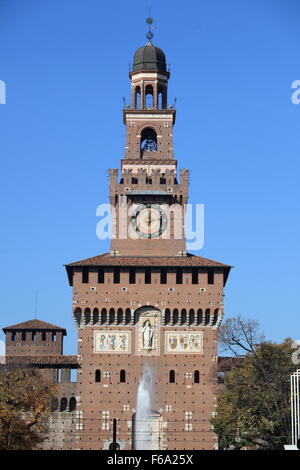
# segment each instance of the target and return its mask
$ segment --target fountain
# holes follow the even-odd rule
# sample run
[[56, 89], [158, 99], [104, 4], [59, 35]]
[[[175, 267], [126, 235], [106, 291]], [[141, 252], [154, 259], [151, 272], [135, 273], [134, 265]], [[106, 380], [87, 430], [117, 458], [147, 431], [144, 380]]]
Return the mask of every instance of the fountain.
[[151, 449], [152, 439], [151, 412], [151, 401], [153, 380], [153, 375], [149, 366], [145, 366], [143, 374], [138, 386], [136, 411], [135, 420], [134, 439], [135, 437], [135, 449], [140, 450], [147, 450]]

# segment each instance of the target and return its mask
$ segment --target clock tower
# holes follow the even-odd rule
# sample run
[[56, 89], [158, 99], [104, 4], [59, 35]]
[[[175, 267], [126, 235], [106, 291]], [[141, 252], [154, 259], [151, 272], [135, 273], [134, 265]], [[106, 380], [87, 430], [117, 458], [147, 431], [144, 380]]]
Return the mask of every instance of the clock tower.
[[164, 52], [152, 43], [152, 34], [149, 30], [147, 44], [137, 50], [129, 76], [131, 81], [131, 102], [123, 111], [123, 118], [126, 129], [126, 144], [120, 174], [117, 169], [110, 169], [110, 202], [112, 210], [113, 233], [109, 252], [71, 263], [66, 266], [69, 282], [73, 289], [72, 312], [78, 331], [78, 359], [80, 364], [77, 387], [76, 434], [77, 449], [96, 450], [114, 448], [129, 449], [217, 449], [218, 443], [210, 422], [216, 411], [217, 376], [217, 332], [223, 317], [223, 290], [231, 269], [229, 265], [187, 253], [184, 229], [185, 208], [188, 198], [188, 170], [178, 171], [173, 149], [173, 131], [176, 115], [175, 107], [167, 102], [169, 73]]
[[131, 105], [127, 105], [123, 112], [123, 118], [126, 129], [126, 141], [124, 157], [121, 161], [121, 174], [119, 178], [118, 170], [110, 170], [110, 202], [113, 208], [113, 237], [111, 243], [111, 251], [117, 255], [162, 255], [177, 256], [185, 253], [184, 222], [184, 210], [188, 197], [188, 170], [180, 170], [180, 179], [177, 174], [177, 162], [174, 157], [173, 144], [173, 128], [175, 124], [176, 112], [173, 105], [168, 105], [168, 81], [170, 77], [164, 52], [150, 41], [137, 50], [134, 56], [133, 67], [129, 75], [131, 82]]

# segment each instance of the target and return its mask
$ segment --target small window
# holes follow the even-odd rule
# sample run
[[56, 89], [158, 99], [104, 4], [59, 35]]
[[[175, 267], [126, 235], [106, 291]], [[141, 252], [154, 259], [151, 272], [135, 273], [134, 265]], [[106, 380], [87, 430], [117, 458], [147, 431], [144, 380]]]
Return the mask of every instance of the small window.
[[126, 381], [126, 374], [125, 370], [121, 370], [120, 373], [120, 383], [125, 383]]
[[214, 284], [214, 272], [213, 268], [209, 268], [211, 269], [208, 269], [208, 284]]
[[177, 268], [176, 271], [176, 284], [182, 284], [183, 280], [183, 275], [182, 268]]
[[192, 273], [192, 284], [198, 284], [198, 270], [197, 268], [193, 268]]
[[88, 283], [89, 281], [89, 272], [88, 268], [83, 268], [82, 275], [82, 283]]
[[160, 184], [166, 184], [166, 178], [161, 177], [160, 180]]
[[171, 383], [175, 383], [175, 372], [174, 370], [170, 370], [169, 375], [169, 382]]
[[138, 184], [138, 179], [134, 177], [131, 178], [131, 183], [134, 184]]
[[104, 283], [104, 268], [98, 268], [98, 283]]
[[26, 341], [26, 332], [22, 332], [21, 337], [22, 341]]
[[167, 272], [166, 268], [161, 268], [160, 276], [160, 280], [161, 284], [167, 284]]
[[36, 331], [32, 332], [31, 338], [33, 342], [36, 340], [36, 332], [34, 332]]
[[55, 332], [53, 332], [52, 335], [52, 341], [55, 342], [56, 342], [57, 337]]
[[145, 271], [145, 284], [151, 284], [151, 270], [150, 268], [146, 268]]
[[44, 331], [42, 331], [42, 341], [46, 341], [46, 332]]
[[146, 177], [146, 184], [152, 184], [152, 178], [148, 177]]
[[195, 370], [197, 371], [194, 371], [194, 383], [198, 383], [199, 385], [200, 381], [200, 374], [199, 370]]
[[135, 268], [130, 268], [129, 275], [129, 283], [131, 284], [135, 284], [136, 282], [136, 272]]
[[11, 334], [11, 341], [15, 341], [16, 334], [17, 333], [13, 332]]
[[101, 372], [100, 370], [96, 370], [95, 373], [95, 382], [100, 383], [101, 381]]
[[120, 269], [119, 267], [115, 267], [114, 270], [114, 282], [115, 284], [119, 284], [120, 282]]

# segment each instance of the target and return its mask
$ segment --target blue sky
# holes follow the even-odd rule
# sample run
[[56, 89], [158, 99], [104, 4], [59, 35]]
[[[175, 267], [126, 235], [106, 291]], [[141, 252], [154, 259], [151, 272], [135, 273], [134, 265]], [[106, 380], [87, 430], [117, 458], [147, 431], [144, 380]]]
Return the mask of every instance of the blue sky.
[[[234, 265], [226, 288], [225, 309], [227, 317], [239, 314], [245, 318], [257, 319], [269, 340], [280, 341], [289, 335], [300, 340], [298, 295], [299, 289], [299, 150], [300, 105], [291, 103], [292, 82], [300, 78], [299, 43], [300, 3], [296, 0], [189, 0], [182, 2], [152, 0], [152, 13], [155, 19], [154, 43], [163, 49], [171, 66], [169, 101], [177, 97], [177, 118], [174, 134], [175, 155], [181, 168], [191, 168], [190, 202], [205, 204], [205, 246], [196, 254]], [[8, 103], [0, 105], [1, 205], [1, 327], [34, 318], [35, 298], [38, 289], [38, 318], [68, 328], [64, 352], [76, 354], [76, 331], [71, 318], [71, 291], [62, 265], [107, 251], [109, 244], [96, 238], [96, 209], [99, 203], [108, 202], [107, 168], [117, 168], [124, 151], [125, 131], [122, 121], [123, 95], [129, 102], [130, 92], [128, 69], [136, 49], [145, 43], [148, 1], [50, 0], [0, 0], [0, 79], [6, 82]]]

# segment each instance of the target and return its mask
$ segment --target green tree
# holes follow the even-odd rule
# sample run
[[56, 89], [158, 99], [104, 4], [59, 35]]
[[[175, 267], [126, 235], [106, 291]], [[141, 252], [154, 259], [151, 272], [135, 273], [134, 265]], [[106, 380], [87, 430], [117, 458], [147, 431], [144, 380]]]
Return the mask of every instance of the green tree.
[[218, 397], [217, 414], [212, 423], [219, 438], [219, 447], [224, 448], [240, 448], [245, 445], [260, 449], [283, 449], [283, 445], [290, 442], [290, 376], [296, 368], [291, 359], [293, 352], [293, 341], [289, 338], [280, 344], [262, 340], [258, 345], [256, 342], [264, 337], [259, 331], [258, 322], [246, 321], [239, 317], [235, 319], [229, 319], [220, 332], [221, 345], [243, 358], [225, 374], [225, 378]]
[[5, 368], [0, 370], [0, 450], [27, 450], [34, 449], [47, 437], [47, 424], [55, 391], [54, 386], [44, 382], [36, 370], [17, 368]]

